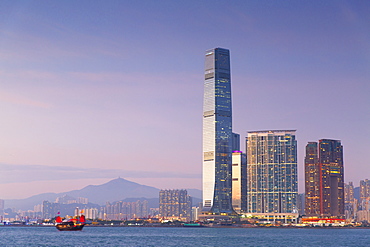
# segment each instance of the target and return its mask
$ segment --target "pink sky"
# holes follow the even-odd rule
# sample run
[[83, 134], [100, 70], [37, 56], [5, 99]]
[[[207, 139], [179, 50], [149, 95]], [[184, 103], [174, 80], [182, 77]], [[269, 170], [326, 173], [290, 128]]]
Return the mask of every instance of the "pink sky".
[[327, 1], [320, 3], [301, 2], [251, 1], [187, 1], [182, 3], [163, 1], [117, 2], [113, 1], [43, 2], [35, 1], [25, 2], [1, 1], [0, 9], [0, 198], [6, 199], [27, 197], [44, 192], [60, 192], [81, 188], [90, 184], [100, 184], [119, 177], [159, 188], [201, 188], [201, 143], [204, 51], [216, 47], [230, 48], [231, 55], [233, 108], [233, 130], [240, 134], [243, 141], [247, 131], [274, 129], [297, 129], [299, 172], [299, 190], [303, 193], [303, 170], [304, 148], [307, 142], [327, 138], [343, 140], [345, 164], [345, 182], [352, 181], [357, 185], [360, 179], [370, 178], [370, 169], [367, 156], [370, 145], [370, 24], [368, 2]]

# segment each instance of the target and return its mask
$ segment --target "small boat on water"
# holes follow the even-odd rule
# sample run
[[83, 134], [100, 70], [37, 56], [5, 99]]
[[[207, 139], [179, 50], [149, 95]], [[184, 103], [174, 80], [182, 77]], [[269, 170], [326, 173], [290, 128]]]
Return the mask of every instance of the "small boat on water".
[[71, 219], [61, 220], [63, 219], [59, 216], [57, 216], [56, 221], [56, 228], [60, 231], [78, 231], [82, 230], [85, 224], [85, 216], [83, 215], [79, 216], [78, 216]]
[[183, 226], [186, 227], [202, 227], [204, 226], [200, 223], [194, 222], [196, 223], [184, 223]]

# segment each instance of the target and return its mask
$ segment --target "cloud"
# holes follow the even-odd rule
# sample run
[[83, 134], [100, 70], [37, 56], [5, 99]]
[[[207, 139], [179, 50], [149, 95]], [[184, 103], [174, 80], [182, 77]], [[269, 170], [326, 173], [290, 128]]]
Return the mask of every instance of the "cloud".
[[2, 171], [0, 177], [0, 184], [17, 183], [24, 183], [38, 181], [47, 181], [83, 179], [94, 178], [113, 178], [119, 176], [127, 178], [199, 178], [200, 174], [183, 173], [175, 172], [140, 171], [131, 170], [115, 169], [80, 168], [64, 166], [55, 166], [33, 165], [22, 165], [6, 164], [0, 163], [0, 170]]

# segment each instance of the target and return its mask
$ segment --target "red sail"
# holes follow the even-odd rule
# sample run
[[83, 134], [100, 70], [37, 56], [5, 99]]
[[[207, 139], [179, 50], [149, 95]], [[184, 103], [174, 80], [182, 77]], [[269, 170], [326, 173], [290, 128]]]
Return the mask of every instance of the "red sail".
[[85, 222], [85, 216], [83, 215], [82, 214], [79, 220], [82, 224], [83, 223]]
[[59, 216], [56, 217], [56, 222], [59, 223], [63, 222], [62, 221], [62, 218]]

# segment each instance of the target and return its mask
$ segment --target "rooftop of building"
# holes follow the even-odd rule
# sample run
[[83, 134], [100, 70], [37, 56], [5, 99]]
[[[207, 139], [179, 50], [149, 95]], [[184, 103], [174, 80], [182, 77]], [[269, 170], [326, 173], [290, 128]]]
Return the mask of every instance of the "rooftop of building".
[[258, 131], [250, 131], [246, 132], [249, 134], [250, 132], [251, 134], [254, 133], [262, 134], [263, 133], [269, 134], [278, 133], [294, 133], [297, 131], [295, 130], [262, 130]]

